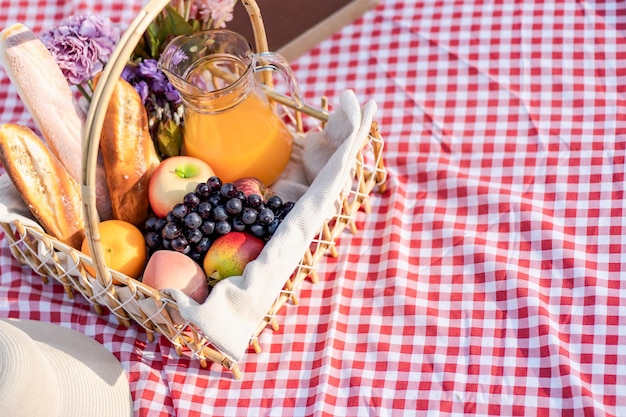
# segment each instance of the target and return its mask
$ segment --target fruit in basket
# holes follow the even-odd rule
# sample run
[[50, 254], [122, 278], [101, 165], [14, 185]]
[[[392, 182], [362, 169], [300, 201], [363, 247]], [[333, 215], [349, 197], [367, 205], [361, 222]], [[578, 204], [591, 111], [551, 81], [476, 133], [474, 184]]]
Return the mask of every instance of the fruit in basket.
[[251, 194], [247, 196], [232, 183], [223, 183], [219, 177], [213, 175], [205, 182], [198, 183], [194, 191], [186, 194], [164, 217], [150, 216], [145, 223], [145, 240], [150, 253], [163, 249], [175, 250], [186, 254], [201, 265], [206, 253], [217, 238], [232, 232], [247, 232], [265, 241], [269, 240], [295, 203], [289, 201], [284, 202], [281, 197], [274, 195], [265, 200], [258, 194]]
[[142, 279], [143, 283], [155, 289], [160, 290], [168, 288], [178, 289], [200, 304], [205, 301], [209, 293], [209, 288], [205, 274], [200, 266], [190, 258], [181, 253], [167, 250], [161, 250], [152, 254], [146, 266]]
[[[102, 248], [106, 267], [122, 273], [132, 278], [136, 279], [141, 275], [147, 260], [147, 251], [143, 235], [141, 231], [131, 223], [120, 220], [107, 220], [98, 224], [98, 229], [100, 236], [100, 244]], [[87, 239], [85, 237], [80, 250], [90, 257], [91, 254]], [[96, 274], [95, 268], [85, 265], [87, 272], [95, 277]]]
[[251, 261], [257, 258], [264, 246], [263, 240], [245, 232], [232, 232], [217, 238], [208, 251], [204, 259], [203, 268], [211, 286], [221, 280], [233, 276], [242, 275], [246, 265]]
[[178, 203], [182, 202], [185, 195], [190, 192], [194, 191], [198, 183], [205, 181], [209, 178], [214, 175], [212, 168], [205, 162], [197, 158], [188, 156], [175, 156], [163, 160], [153, 172], [150, 180], [148, 193], [150, 205], [154, 213], [159, 217], [165, 217], [172, 208]]

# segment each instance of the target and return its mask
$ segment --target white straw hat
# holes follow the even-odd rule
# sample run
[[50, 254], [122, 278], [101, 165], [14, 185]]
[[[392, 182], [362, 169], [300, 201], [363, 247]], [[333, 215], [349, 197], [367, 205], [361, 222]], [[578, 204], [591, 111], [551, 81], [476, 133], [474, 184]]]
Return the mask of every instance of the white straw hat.
[[119, 417], [132, 416], [132, 400], [127, 376], [119, 361], [107, 350], [94, 340], [79, 332], [53, 324], [28, 320], [0, 319], [0, 414], [15, 417]]

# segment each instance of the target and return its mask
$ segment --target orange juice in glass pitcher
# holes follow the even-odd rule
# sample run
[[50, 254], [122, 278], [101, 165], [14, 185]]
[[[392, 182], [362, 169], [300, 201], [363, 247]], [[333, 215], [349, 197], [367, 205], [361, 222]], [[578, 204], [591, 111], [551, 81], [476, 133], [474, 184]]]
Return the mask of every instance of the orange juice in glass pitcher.
[[205, 160], [224, 182], [231, 182], [239, 178], [252, 176], [269, 185], [276, 180], [290, 159], [293, 136], [270, 104], [254, 76], [255, 72], [267, 70], [279, 70], [285, 75], [295, 100], [299, 103], [300, 93], [288, 63], [278, 54], [270, 52], [253, 54], [245, 38], [235, 32], [219, 29], [214, 29], [177, 37], [169, 43], [159, 58], [159, 66], [180, 94], [185, 108], [183, 137], [184, 153]]

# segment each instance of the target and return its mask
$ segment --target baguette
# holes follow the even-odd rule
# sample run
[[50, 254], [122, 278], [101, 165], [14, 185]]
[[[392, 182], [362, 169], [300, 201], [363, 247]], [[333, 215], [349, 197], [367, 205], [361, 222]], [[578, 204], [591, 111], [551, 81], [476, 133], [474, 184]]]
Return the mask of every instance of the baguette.
[[[0, 31], [0, 60], [17, 92], [33, 119], [48, 147], [74, 179], [79, 182], [81, 181], [82, 132], [85, 124], [85, 115], [78, 105], [66, 80], [54, 57], [32, 31], [20, 23], [16, 23]], [[107, 182], [104, 175], [103, 165], [99, 163], [96, 178], [96, 204], [101, 219], [105, 220], [113, 217]]]
[[55, 155], [51, 153], [43, 142], [32, 130], [27, 127], [15, 124], [5, 124], [0, 127], [0, 161], [32, 214], [47, 234], [74, 248], [79, 249], [85, 236], [83, 213], [79, 183], [71, 177]]
[[[116, 83], [103, 124], [100, 145], [111, 201], [113, 218], [129, 222], [141, 228], [148, 214], [149, 207], [148, 190], [149, 181], [153, 171], [160, 162], [149, 132], [147, 113], [139, 95], [131, 84], [120, 77]], [[94, 82], [99, 82], [99, 76], [95, 76]]]
[[78, 107], [68, 83], [51, 53], [32, 31], [19, 22], [4, 29], [0, 34], [0, 60], [17, 92], [33, 119], [48, 147], [75, 180], [81, 182], [81, 157], [82, 129], [85, 119], [84, 112]]

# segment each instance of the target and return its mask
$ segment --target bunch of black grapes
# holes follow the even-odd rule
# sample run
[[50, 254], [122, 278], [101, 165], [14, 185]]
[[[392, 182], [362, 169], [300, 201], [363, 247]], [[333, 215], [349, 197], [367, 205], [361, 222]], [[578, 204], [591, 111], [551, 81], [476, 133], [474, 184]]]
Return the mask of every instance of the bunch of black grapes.
[[246, 232], [265, 241], [269, 240], [285, 217], [294, 206], [294, 202], [284, 202], [280, 196], [273, 195], [264, 200], [259, 194], [251, 194], [247, 196], [232, 183], [223, 183], [219, 177], [213, 176], [207, 180], [197, 185], [195, 191], [186, 194], [181, 202], [175, 205], [165, 218], [160, 218], [153, 214], [148, 217], [145, 224], [145, 239], [150, 254], [162, 249], [179, 251], [201, 264], [206, 253], [216, 238], [232, 231]]

